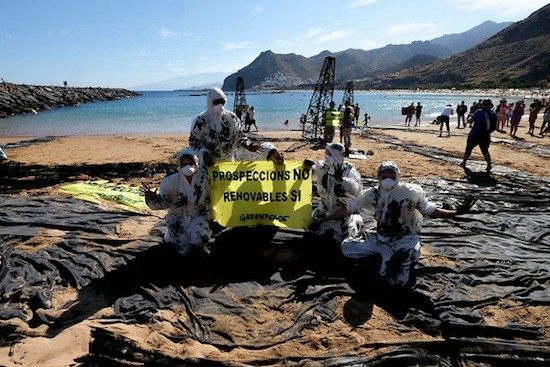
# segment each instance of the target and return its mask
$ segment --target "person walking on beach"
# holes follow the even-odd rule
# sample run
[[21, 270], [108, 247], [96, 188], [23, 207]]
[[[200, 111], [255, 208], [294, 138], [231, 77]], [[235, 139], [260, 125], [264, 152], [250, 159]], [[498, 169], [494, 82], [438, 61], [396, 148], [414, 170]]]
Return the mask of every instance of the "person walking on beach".
[[466, 164], [473, 150], [478, 145], [487, 164], [486, 171], [489, 174], [492, 168], [491, 156], [489, 151], [490, 141], [490, 135], [496, 128], [497, 122], [496, 113], [492, 110], [493, 106], [491, 99], [486, 99], [482, 101], [482, 108], [477, 110], [474, 113], [472, 118], [473, 122], [472, 127], [468, 136], [466, 147], [461, 164], [459, 165], [466, 170]]
[[440, 116], [441, 117], [439, 138], [440, 137], [442, 137], [443, 125], [446, 125], [447, 132], [447, 136], [450, 136], [450, 116], [454, 114], [454, 112], [451, 104], [447, 104], [449, 105], [446, 105], [442, 112]]
[[505, 132], [504, 128], [505, 128], [507, 117], [508, 109], [508, 105], [507, 100], [503, 98], [504, 99], [501, 99], [495, 111], [497, 116], [497, 131], [500, 132]]
[[405, 126], [410, 126], [413, 114], [415, 113], [415, 108], [414, 103], [412, 103], [407, 107], [406, 108], [406, 113]]
[[540, 129], [539, 136], [544, 136], [544, 134], [550, 132], [550, 101], [546, 103], [545, 108], [543, 114], [543, 122]]
[[[314, 183], [320, 198], [319, 203], [312, 213], [312, 218], [314, 222], [335, 212], [351, 198], [355, 197], [362, 189], [361, 175], [354, 165], [351, 163], [344, 161], [345, 147], [340, 143], [332, 143], [325, 146], [325, 158], [318, 161], [312, 166], [313, 178]], [[313, 230], [314, 234], [323, 235], [330, 234], [336, 241], [340, 242], [349, 235], [357, 236], [362, 229], [363, 225], [363, 219], [361, 215], [355, 214], [337, 221], [326, 222]]]
[[207, 245], [213, 233], [210, 227], [211, 216], [210, 211], [209, 182], [207, 170], [201, 169], [202, 160], [196, 150], [192, 148], [187, 148], [176, 154], [178, 161], [178, 172], [164, 178], [161, 182], [159, 191], [153, 190], [146, 184], [141, 184], [140, 191], [145, 197], [145, 201], [148, 207], [154, 210], [167, 209], [166, 219], [166, 231], [164, 237], [166, 243], [173, 245], [181, 255], [186, 255], [192, 247], [201, 249]]
[[460, 207], [454, 210], [440, 208], [433, 202], [427, 199], [424, 190], [418, 184], [400, 182], [400, 170], [394, 162], [388, 161], [381, 163], [377, 171], [378, 185], [361, 191], [356, 198], [350, 199], [344, 207], [326, 217], [319, 219], [320, 223], [339, 219], [358, 214], [367, 209], [373, 215], [376, 222], [376, 230], [364, 230], [358, 236], [350, 235], [340, 245], [341, 252], [346, 258], [358, 259], [373, 256], [381, 256], [382, 260], [378, 274], [382, 280], [392, 286], [405, 286], [409, 284], [410, 276], [412, 270], [419, 259], [421, 246], [420, 237], [423, 216], [434, 218], [452, 218], [469, 212], [475, 201], [472, 196], [467, 196]]
[[420, 126], [421, 116], [422, 108], [424, 107], [419, 103], [421, 102], [417, 102], [417, 104], [415, 108], [415, 115], [416, 119], [414, 127]]
[[368, 126], [368, 122], [371, 118], [371, 116], [367, 113], [365, 113], [364, 116], [364, 122], [362, 130], [365, 131]]
[[516, 101], [515, 106], [512, 112], [510, 120], [510, 136], [515, 138], [517, 133], [517, 130], [524, 112], [524, 108], [525, 108], [523, 101]]
[[464, 129], [465, 127], [466, 129], [466, 120], [465, 116], [468, 111], [468, 107], [465, 105], [465, 101], [461, 101], [461, 104], [457, 105], [456, 109], [457, 115], [457, 128], [459, 129], [463, 128], [461, 126], [461, 121]]
[[514, 103], [509, 103], [507, 107], [506, 125], [506, 127], [509, 127], [513, 109], [514, 107]]
[[254, 125], [256, 131], [258, 131], [258, 129], [256, 123], [255, 115], [256, 113], [254, 109], [254, 106], [251, 106], [247, 112], [246, 114], [245, 123], [245, 130], [246, 132], [250, 132], [251, 126]]
[[542, 105], [541, 101], [537, 99], [536, 98], [530, 106], [529, 119], [529, 127], [528, 134], [532, 136], [534, 136], [535, 124], [538, 114], [541, 110], [543, 106]]
[[219, 87], [210, 88], [207, 97], [207, 110], [202, 112], [193, 119], [189, 141], [189, 145], [194, 148], [200, 153], [208, 152], [203, 156], [208, 165], [214, 163], [214, 160], [227, 161], [235, 161], [235, 153], [238, 148], [245, 148], [250, 151], [256, 152], [261, 149], [259, 145], [252, 142], [243, 136], [240, 121], [234, 113], [226, 109], [225, 106], [227, 100], [223, 91]]

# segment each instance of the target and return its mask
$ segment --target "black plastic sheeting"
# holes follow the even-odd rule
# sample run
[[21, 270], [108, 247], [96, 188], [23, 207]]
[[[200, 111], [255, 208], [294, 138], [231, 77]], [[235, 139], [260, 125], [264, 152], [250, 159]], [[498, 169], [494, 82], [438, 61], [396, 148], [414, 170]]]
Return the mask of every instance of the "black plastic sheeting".
[[[502, 366], [547, 366], [550, 362], [550, 345], [540, 325], [515, 322], [503, 327], [486, 325], [480, 310], [506, 300], [526, 307], [550, 305], [550, 181], [496, 167], [493, 176], [472, 172], [462, 180], [422, 179], [421, 183], [433, 200], [445, 207], [456, 207], [467, 193], [478, 199], [471, 214], [451, 220], [425, 220], [422, 235], [423, 247], [453, 265], [434, 265], [422, 258], [415, 271], [415, 282], [409, 289], [389, 290], [372, 279], [372, 261], [354, 262], [342, 258], [335, 243], [297, 231], [267, 227], [227, 229], [217, 234], [211, 245], [211, 255], [198, 250], [186, 257], [177, 256], [172, 248], [162, 243], [163, 223], [160, 219], [150, 235], [133, 238], [119, 238], [117, 226], [130, 219], [139, 219], [143, 214], [104, 210], [94, 205], [73, 199], [34, 196], [24, 197], [5, 195], [0, 197], [0, 321], [0, 344], [15, 344], [20, 336], [6, 321], [16, 316], [32, 327], [48, 325], [48, 336], [56, 335], [65, 328], [87, 318], [103, 307], [111, 306], [122, 322], [143, 324], [171, 322], [173, 327], [165, 336], [176, 342], [190, 338], [225, 351], [237, 349], [261, 350], [301, 339], [304, 345], [306, 332], [340, 318], [351, 325], [360, 325], [369, 318], [368, 305], [378, 305], [400, 321], [400, 327], [415, 327], [427, 334], [442, 337], [436, 342], [398, 342], [381, 345], [357, 346], [379, 351], [371, 354], [345, 352], [306, 358], [325, 366], [372, 365], [377, 366], [458, 366], [477, 365]], [[144, 351], [123, 336], [95, 328], [89, 354], [80, 362], [90, 365], [121, 363], [143, 365], [225, 365], [221, 362], [201, 359], [185, 360]], [[77, 288], [80, 298], [60, 315], [48, 312], [54, 292]], [[30, 248], [28, 240], [41, 235], [46, 229], [63, 233], [61, 241]], [[247, 335], [233, 334], [227, 320], [250, 324]], [[158, 309], [181, 309], [177, 320], [165, 320]], [[277, 322], [254, 322], [267, 308]], [[341, 297], [351, 297], [341, 316], [335, 309]], [[282, 361], [257, 359], [250, 365], [277, 365]], [[285, 359], [287, 364], [304, 362], [299, 355]], [[86, 302], [90, 295], [95, 296], [95, 303]]]

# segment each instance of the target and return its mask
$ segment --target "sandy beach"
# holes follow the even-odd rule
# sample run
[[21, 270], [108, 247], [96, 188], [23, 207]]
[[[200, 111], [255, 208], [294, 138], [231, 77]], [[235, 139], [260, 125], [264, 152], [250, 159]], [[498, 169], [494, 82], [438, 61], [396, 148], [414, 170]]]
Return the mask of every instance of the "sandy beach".
[[[273, 275], [266, 268], [257, 270], [269, 280], [260, 280], [252, 272], [241, 278], [226, 275], [228, 284], [222, 288], [202, 278], [177, 280], [175, 285], [189, 294], [210, 290], [191, 303], [210, 298], [240, 310], [221, 316], [209, 304], [195, 309], [196, 317], [212, 327], [207, 337], [190, 337], [176, 328], [189, 320], [182, 308], [154, 309], [145, 323], [142, 319], [121, 319], [118, 315], [129, 291], [98, 293], [97, 276], [90, 276], [90, 281], [56, 285], [47, 306], [39, 308], [40, 318], [34, 324], [15, 318], [0, 321], [5, 336], [0, 347], [0, 366], [70, 366], [101, 354], [93, 340], [116, 341], [117, 348], [133, 351], [132, 356], [116, 357], [137, 365], [148, 360], [147, 355], [166, 358], [164, 365], [175, 365], [183, 361], [200, 365], [215, 361], [224, 365], [302, 365], [321, 366], [323, 362], [351, 360], [357, 363], [379, 362], [393, 353], [404, 358], [404, 347], [425, 353], [416, 363], [427, 365], [434, 358], [440, 362], [456, 361], [452, 355], [434, 353], [433, 345], [443, 345], [451, 339], [457, 344], [462, 365], [475, 365], [483, 359], [468, 349], [471, 343], [491, 355], [487, 365], [498, 365], [498, 354], [509, 354], [504, 345], [511, 342], [519, 356], [518, 366], [530, 358], [548, 362], [550, 355], [550, 303], [548, 297], [548, 265], [538, 259], [537, 251], [548, 254], [550, 247], [547, 234], [548, 196], [546, 189], [550, 176], [550, 138], [526, 135], [526, 123], [521, 123], [516, 140], [505, 133], [494, 132], [492, 138], [493, 172], [485, 176], [485, 164], [477, 147], [468, 163], [469, 175], [459, 166], [469, 129], [451, 129], [451, 137], [438, 137], [439, 126], [426, 124], [420, 128], [395, 128], [356, 130], [352, 136], [352, 148], [367, 151], [367, 159], [351, 159], [364, 178], [372, 178], [380, 162], [391, 159], [400, 166], [403, 180], [435, 184], [433, 194], [457, 203], [463, 193], [475, 189], [480, 201], [474, 212], [474, 220], [429, 222], [423, 240], [421, 264], [422, 272], [408, 299], [417, 308], [431, 298], [433, 304], [419, 314], [401, 314], [390, 306], [407, 300], [358, 297], [353, 281], [338, 283], [338, 292], [314, 307], [304, 299], [286, 294], [282, 296]], [[67, 136], [4, 150], [10, 159], [0, 164], [37, 170], [60, 166], [79, 167], [137, 163], [145, 167], [176, 163], [172, 155], [187, 145], [187, 136], [127, 136]], [[124, 260], [113, 268], [132, 273], [131, 261], [161, 242], [163, 213], [149, 211], [138, 216], [124, 217], [113, 232], [98, 240], [92, 234], [67, 236], [72, 231], [59, 225], [37, 225], [36, 234], [9, 236], [6, 228], [18, 229], [25, 221], [4, 219], [3, 244], [23, 253], [30, 254], [79, 239], [93, 243], [114, 243], [125, 248]], [[254, 254], [284, 270], [286, 265], [303, 265], [305, 271], [289, 283], [289, 290], [319, 265], [303, 260], [311, 258], [311, 252], [296, 253], [283, 242], [301, 243], [301, 234], [285, 232]], [[6, 214], [21, 200], [51, 202], [62, 207], [78, 205], [69, 195], [59, 191], [60, 182], [39, 187], [31, 186], [1, 194]], [[252, 138], [272, 141], [288, 160], [319, 159], [325, 155], [323, 149], [312, 149], [312, 144], [302, 140], [300, 131], [260, 133]], [[463, 319], [469, 332], [459, 333], [456, 320], [434, 320], [446, 302], [437, 298], [455, 287], [456, 291], [450, 303], [475, 305], [476, 322]], [[528, 227], [521, 229], [517, 215], [508, 219], [504, 204], [507, 197], [518, 208], [513, 196], [525, 201], [520, 216], [540, 213], [535, 233]], [[137, 186], [146, 181], [156, 186], [166, 173], [152, 171], [142, 176], [134, 173], [112, 178], [113, 182]], [[472, 249], [503, 243], [495, 252], [510, 250], [517, 244], [537, 246], [538, 250], [500, 259], [487, 248], [485, 253], [471, 253]], [[240, 295], [231, 284], [262, 288], [247, 297]], [[0, 138], [3, 146], [33, 140], [28, 137]], [[83, 170], [77, 169], [71, 180], [98, 179]], [[219, 239], [226, 245], [245, 240], [238, 235]], [[499, 294], [488, 295], [507, 281], [511, 282], [509, 289]], [[546, 294], [527, 295], [536, 282]], [[100, 209], [106, 215], [121, 215], [107, 204]], [[148, 286], [147, 276], [160, 270], [136, 271]], [[86, 217], [94, 214], [93, 206], [84, 212], [77, 206], [74, 212]], [[184, 273], [196, 265], [186, 262], [175, 265]], [[524, 267], [534, 263], [541, 267], [531, 275]], [[537, 195], [538, 187], [544, 188], [539, 199], [527, 198], [525, 192]], [[539, 186], [524, 189], [519, 177], [526, 177], [525, 186], [534, 181]], [[486, 270], [489, 278], [503, 272], [503, 279], [488, 280], [482, 274]], [[19, 179], [20, 184], [37, 178], [32, 173]], [[67, 320], [73, 320], [55, 329], [53, 320]], [[293, 298], [291, 303], [276, 303], [279, 296]], [[307, 317], [308, 322], [298, 332], [294, 328]], [[493, 222], [489, 213], [507, 216]], [[515, 336], [505, 334], [509, 327], [517, 327]], [[294, 330], [295, 334], [287, 335], [279, 326]], [[279, 331], [270, 337], [262, 328]], [[332, 306], [329, 317], [320, 310]], [[332, 273], [316, 286], [334, 278]], [[479, 344], [488, 343], [492, 346], [484, 350]], [[248, 251], [234, 258], [252, 256]], [[455, 239], [444, 239], [450, 232]], [[206, 266], [201, 271], [216, 271]], [[265, 293], [263, 302], [256, 298]], [[5, 254], [3, 267], [9, 262]], [[297, 312], [302, 307], [310, 311]]]
[[[364, 177], [368, 177], [374, 174], [379, 163], [385, 160], [395, 161], [402, 169], [404, 177], [411, 176], [462, 177], [465, 173], [458, 165], [464, 151], [468, 129], [451, 129], [451, 137], [438, 137], [439, 126], [429, 124], [416, 128], [401, 127], [368, 129], [363, 133], [355, 129], [352, 140], [353, 148], [373, 152], [367, 160], [352, 160]], [[174, 153], [184, 148], [188, 140], [188, 136], [164, 135], [138, 136], [126, 135], [124, 136], [76, 136], [58, 137], [49, 142], [31, 145], [27, 147], [7, 150], [10, 160], [29, 165], [72, 165], [128, 163], [174, 163], [173, 157]], [[492, 137], [491, 153], [495, 170], [499, 167], [518, 170], [544, 177], [550, 177], [550, 167], [546, 162], [547, 156], [536, 153], [535, 145], [547, 149], [550, 145], [550, 137], [529, 136], [526, 132], [526, 122], [523, 122], [518, 131], [518, 138], [512, 138], [507, 133], [493, 132]], [[253, 139], [273, 141], [279, 150], [283, 151], [286, 159], [299, 160], [306, 158], [322, 159], [324, 150], [312, 150], [310, 145], [297, 143], [301, 138], [301, 131], [292, 130], [281, 132], [265, 132], [258, 136], [251, 135]], [[456, 164], [438, 164], [433, 157], [422, 156], [399, 148], [402, 144], [408, 144], [433, 147], [439, 149], [456, 158]], [[28, 141], [34, 139], [29, 137], [0, 138], [0, 145], [23, 141]], [[483, 160], [478, 148], [473, 151], [471, 159], [473, 166]], [[388, 138], [380, 140], [379, 136]]]

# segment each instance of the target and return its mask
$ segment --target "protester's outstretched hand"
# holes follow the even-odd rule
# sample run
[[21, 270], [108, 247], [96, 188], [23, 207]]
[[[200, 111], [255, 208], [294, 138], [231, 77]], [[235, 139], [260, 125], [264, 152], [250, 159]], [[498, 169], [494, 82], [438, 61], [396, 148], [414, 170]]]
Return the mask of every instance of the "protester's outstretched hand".
[[471, 195], [466, 195], [461, 206], [457, 208], [456, 213], [457, 215], [468, 213], [471, 209], [477, 200]]
[[263, 149], [259, 144], [253, 143], [249, 143], [251, 144], [247, 145], [247, 150], [253, 152], [259, 153], [263, 151]]
[[154, 190], [154, 191], [150, 189], [150, 187], [146, 184], [142, 184], [139, 189], [140, 192], [145, 198], [149, 200], [153, 200], [156, 199], [157, 195], [157, 189]]

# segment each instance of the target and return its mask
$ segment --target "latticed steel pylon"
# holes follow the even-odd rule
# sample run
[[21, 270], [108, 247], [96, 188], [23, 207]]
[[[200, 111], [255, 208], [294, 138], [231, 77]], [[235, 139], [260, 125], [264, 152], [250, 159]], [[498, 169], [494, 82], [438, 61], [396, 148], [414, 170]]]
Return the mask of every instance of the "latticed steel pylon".
[[329, 104], [333, 100], [335, 73], [335, 57], [326, 57], [307, 111], [303, 129], [302, 137], [309, 140], [318, 141], [324, 141], [324, 126], [323, 115], [325, 110], [329, 108]]
[[240, 118], [248, 111], [248, 106], [246, 100], [244, 82], [243, 77], [237, 77], [236, 84], [234, 102], [234, 113]]
[[353, 81], [350, 81], [346, 83], [346, 85], [342, 101], [342, 105], [345, 105], [345, 101], [349, 101], [351, 105], [354, 105], [354, 98]]

